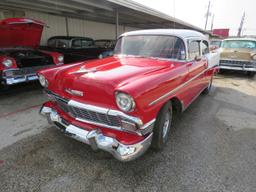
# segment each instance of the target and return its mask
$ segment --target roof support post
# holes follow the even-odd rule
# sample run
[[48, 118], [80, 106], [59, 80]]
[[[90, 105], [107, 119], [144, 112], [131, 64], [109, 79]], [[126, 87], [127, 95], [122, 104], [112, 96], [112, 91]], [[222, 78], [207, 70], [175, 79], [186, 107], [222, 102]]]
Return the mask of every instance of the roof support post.
[[119, 34], [119, 11], [120, 10], [116, 9], [116, 32], [115, 30], [116, 40], [118, 38]]
[[0, 11], [0, 18], [1, 20], [4, 19], [4, 12], [2, 11]]
[[68, 21], [68, 17], [66, 15], [65, 19], [66, 29], [66, 33], [68, 37], [69, 35], [69, 28]]

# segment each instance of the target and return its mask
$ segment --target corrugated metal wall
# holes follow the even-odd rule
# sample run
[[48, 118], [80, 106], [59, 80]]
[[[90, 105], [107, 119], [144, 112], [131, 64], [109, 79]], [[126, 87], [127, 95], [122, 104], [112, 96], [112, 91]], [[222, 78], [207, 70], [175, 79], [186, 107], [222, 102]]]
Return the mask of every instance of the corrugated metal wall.
[[[115, 25], [103, 23], [94, 22], [85, 20], [71, 18], [67, 18], [68, 27], [69, 35], [72, 36], [85, 36], [90, 37], [96, 39], [115, 39]], [[25, 17], [37, 19], [42, 21], [46, 23], [48, 27], [44, 29], [43, 35], [41, 40], [41, 44], [44, 45], [46, 44], [48, 38], [52, 36], [61, 35], [67, 35], [67, 32], [66, 21], [65, 17], [52, 15], [39, 12], [29, 11], [25, 11]], [[128, 31], [137, 30], [136, 28], [120, 26], [119, 29], [119, 33], [121, 34]]]
[[45, 27], [43, 33], [41, 41], [41, 45], [42, 43], [44, 45], [49, 37], [57, 35], [65, 35], [67, 34], [66, 30], [65, 19], [64, 17], [47, 14], [38, 12], [29, 11], [25, 11], [25, 17], [36, 19], [37, 19], [46, 23], [48, 27]]

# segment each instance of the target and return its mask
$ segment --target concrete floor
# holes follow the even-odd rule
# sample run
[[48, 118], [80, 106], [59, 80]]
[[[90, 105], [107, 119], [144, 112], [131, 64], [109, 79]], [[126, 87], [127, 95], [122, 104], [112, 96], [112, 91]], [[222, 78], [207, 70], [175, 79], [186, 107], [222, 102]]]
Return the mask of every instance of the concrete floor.
[[242, 74], [232, 73], [223, 74], [214, 78], [214, 88], [208, 96], [202, 95], [180, 116], [175, 124], [168, 144], [164, 150], [160, 152], [150, 150], [140, 159], [127, 163], [118, 162], [105, 152], [94, 152], [87, 146], [64, 136], [58, 131], [48, 125], [46, 120], [38, 115], [39, 106], [46, 100], [38, 84], [32, 84], [15, 87], [10, 91], [0, 94], [0, 191], [20, 192], [25, 191], [59, 192], [80, 191], [159, 191], [192, 192], [252, 192], [256, 190], [256, 78], [251, 79]]

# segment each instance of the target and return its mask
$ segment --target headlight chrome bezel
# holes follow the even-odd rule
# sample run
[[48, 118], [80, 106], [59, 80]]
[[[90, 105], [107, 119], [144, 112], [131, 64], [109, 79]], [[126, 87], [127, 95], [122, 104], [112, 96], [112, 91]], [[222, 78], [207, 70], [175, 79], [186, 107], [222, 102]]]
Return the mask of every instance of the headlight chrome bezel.
[[[116, 105], [117, 105], [119, 109], [125, 112], [130, 112], [134, 111], [134, 110], [136, 106], [136, 104], [133, 98], [133, 97], [128, 94], [123, 92], [117, 91], [115, 94]], [[124, 99], [125, 101], [126, 99], [126, 104], [121, 102], [125, 102]]]
[[44, 75], [40, 74], [38, 74], [38, 79], [41, 85], [42, 86], [46, 88], [48, 87], [48, 81], [45, 77]]
[[8, 68], [12, 67], [13, 63], [13, 61], [12, 60], [7, 58], [8, 59], [4, 59], [2, 62], [3, 65]]

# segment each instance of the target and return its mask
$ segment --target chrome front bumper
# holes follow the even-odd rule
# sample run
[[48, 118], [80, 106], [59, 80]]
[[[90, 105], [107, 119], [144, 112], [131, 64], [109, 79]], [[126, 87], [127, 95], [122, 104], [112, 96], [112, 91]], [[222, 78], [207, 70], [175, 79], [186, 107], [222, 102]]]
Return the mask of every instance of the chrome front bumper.
[[237, 60], [225, 59], [221, 59], [220, 62], [219, 68], [222, 69], [231, 70], [244, 71], [248, 71], [255, 72], [256, 70], [256, 63], [251, 61], [243, 60]]
[[2, 72], [1, 79], [1, 83], [5, 85], [12, 85], [16, 84], [21, 83], [38, 80], [38, 77], [36, 71], [47, 68], [48, 68], [54, 65], [45, 65], [45, 66], [27, 67], [23, 68], [19, 68], [7, 69]]
[[11, 85], [26, 82], [30, 81], [34, 81], [38, 79], [36, 72], [30, 73], [25, 74], [22, 70], [18, 69], [9, 69], [4, 71], [3, 70], [2, 77], [2, 84], [7, 85]]
[[30, 74], [28, 75], [19, 76], [9, 77], [4, 77], [2, 81], [3, 84], [6, 85], [12, 85], [25, 82], [33, 81], [38, 80], [38, 78], [36, 74]]
[[142, 141], [138, 143], [131, 145], [126, 145], [121, 143], [114, 138], [103, 135], [100, 130], [96, 130], [88, 131], [68, 123], [64, 120], [61, 117], [55, 110], [49, 107], [43, 106], [40, 111], [40, 114], [47, 117], [49, 123], [54, 124], [66, 134], [66, 135], [86, 144], [90, 145], [94, 150], [100, 149], [106, 151], [110, 153], [117, 159], [121, 161], [130, 161], [135, 159], [139, 157], [146, 152], [146, 150], [150, 147], [152, 139], [153, 133], [151, 133]]
[[224, 66], [223, 65], [221, 66], [220, 64], [219, 68], [222, 69], [230, 70], [245, 71], [256, 72], [256, 68], [250, 68], [242, 67], [238, 67]]

